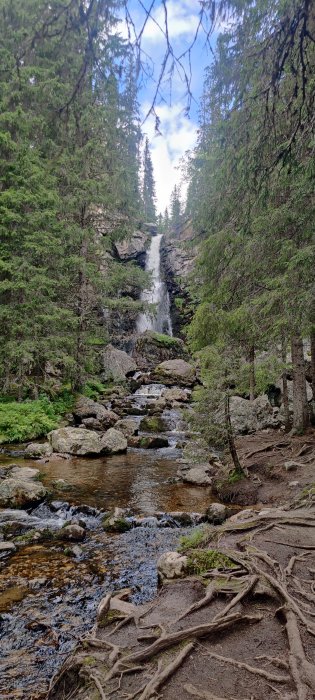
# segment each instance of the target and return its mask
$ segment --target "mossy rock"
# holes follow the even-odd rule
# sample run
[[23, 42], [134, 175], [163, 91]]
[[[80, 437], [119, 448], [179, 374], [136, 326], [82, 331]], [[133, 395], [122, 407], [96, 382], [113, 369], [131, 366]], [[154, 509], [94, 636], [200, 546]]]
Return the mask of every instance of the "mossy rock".
[[125, 518], [121, 517], [110, 516], [103, 518], [102, 523], [103, 527], [106, 532], [118, 533], [122, 533], [126, 532], [131, 529], [132, 525]]
[[216, 550], [206, 549], [199, 549], [190, 552], [188, 558], [188, 572], [191, 574], [202, 574], [211, 569], [217, 569], [226, 568], [231, 569], [236, 568], [236, 564], [226, 555]]
[[154, 415], [152, 416], [147, 416], [143, 418], [140, 424], [140, 430], [147, 432], [159, 433], [165, 431], [167, 427], [165, 422], [160, 416]]

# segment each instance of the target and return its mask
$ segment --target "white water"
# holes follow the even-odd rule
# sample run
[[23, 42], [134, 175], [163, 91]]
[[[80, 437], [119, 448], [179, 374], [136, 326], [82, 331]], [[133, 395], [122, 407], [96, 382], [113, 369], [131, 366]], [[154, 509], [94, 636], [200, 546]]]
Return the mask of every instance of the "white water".
[[151, 288], [142, 292], [141, 296], [141, 300], [151, 305], [155, 305], [153, 309], [139, 315], [137, 322], [137, 329], [140, 334], [147, 330], [151, 330], [172, 335], [172, 327], [170, 315], [170, 301], [168, 292], [165, 283], [161, 278], [160, 269], [161, 262], [160, 251], [162, 234], [159, 235], [153, 236], [151, 242], [146, 261], [146, 271], [150, 272], [152, 276], [152, 284]]

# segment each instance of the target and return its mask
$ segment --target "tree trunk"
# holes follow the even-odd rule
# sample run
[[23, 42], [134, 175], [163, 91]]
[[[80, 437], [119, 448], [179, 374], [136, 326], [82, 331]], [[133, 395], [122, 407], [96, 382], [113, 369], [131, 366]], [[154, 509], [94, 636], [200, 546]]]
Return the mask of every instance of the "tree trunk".
[[256, 386], [255, 371], [255, 350], [254, 346], [251, 346], [248, 356], [249, 370], [249, 385], [250, 397], [250, 401], [254, 401], [255, 399], [255, 390]]
[[225, 421], [227, 434], [227, 438], [229, 450], [232, 458], [236, 473], [242, 476], [246, 476], [246, 474], [240, 463], [236, 449], [230, 413], [230, 397], [228, 391], [226, 391], [225, 398]]
[[[287, 372], [285, 367], [282, 376], [282, 398], [284, 417], [284, 421], [286, 430], [290, 429], [290, 419], [289, 404], [288, 387]], [[281, 355], [283, 364], [286, 364], [287, 358], [287, 343], [283, 338], [282, 342]]]
[[309, 423], [309, 417], [306, 386], [305, 367], [303, 344], [302, 336], [292, 336], [291, 343], [292, 364], [293, 370], [293, 426], [297, 431], [302, 432], [306, 429]]

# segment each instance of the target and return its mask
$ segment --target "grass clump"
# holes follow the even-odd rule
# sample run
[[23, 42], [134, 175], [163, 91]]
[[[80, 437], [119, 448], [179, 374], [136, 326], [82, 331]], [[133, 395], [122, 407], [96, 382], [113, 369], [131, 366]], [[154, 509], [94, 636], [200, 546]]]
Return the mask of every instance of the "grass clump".
[[208, 537], [208, 533], [206, 528], [196, 528], [188, 535], [182, 536], [180, 539], [179, 546], [178, 548], [180, 552], [186, 552], [192, 549], [199, 548], [202, 544], [206, 544]]
[[218, 569], [225, 568], [232, 569], [236, 567], [236, 564], [226, 555], [216, 550], [206, 549], [197, 549], [196, 551], [190, 552], [188, 559], [188, 572], [191, 574], [195, 574], [200, 575], [211, 569]]
[[178, 346], [178, 341], [177, 339], [165, 334], [154, 332], [151, 333], [151, 334], [154, 341], [155, 341], [160, 345], [164, 346], [165, 347], [173, 347]]

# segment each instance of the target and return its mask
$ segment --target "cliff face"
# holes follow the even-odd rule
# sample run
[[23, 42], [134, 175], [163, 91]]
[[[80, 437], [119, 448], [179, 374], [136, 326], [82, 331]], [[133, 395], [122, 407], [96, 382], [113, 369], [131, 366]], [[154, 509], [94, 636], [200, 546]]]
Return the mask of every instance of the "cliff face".
[[197, 255], [197, 244], [196, 235], [193, 229], [191, 220], [187, 220], [166, 236], [163, 242], [161, 250], [161, 255], [163, 275], [170, 295], [173, 330], [175, 336], [180, 335], [184, 325], [190, 321], [192, 313], [191, 297], [189, 291], [189, 281], [190, 275], [194, 272]]

